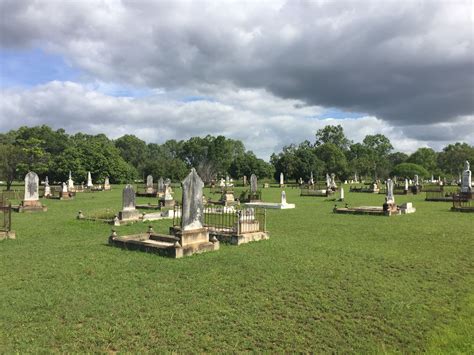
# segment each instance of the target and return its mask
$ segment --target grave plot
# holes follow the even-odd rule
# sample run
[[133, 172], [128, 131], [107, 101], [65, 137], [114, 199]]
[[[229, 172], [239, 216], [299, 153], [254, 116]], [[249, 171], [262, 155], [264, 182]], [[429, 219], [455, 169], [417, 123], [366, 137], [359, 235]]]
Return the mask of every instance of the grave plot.
[[250, 202], [243, 204], [247, 207], [255, 207], [267, 209], [292, 209], [296, 207], [295, 204], [293, 204], [287, 203], [286, 199], [286, 195], [285, 191], [281, 191], [281, 202], [279, 203], [263, 202], [264, 201], [254, 202]]
[[37, 174], [31, 171], [25, 175], [25, 184], [24, 197], [22, 201], [19, 206], [14, 206], [13, 210], [17, 212], [47, 212], [47, 207], [42, 205], [39, 199], [39, 178]]
[[334, 213], [343, 214], [359, 214], [368, 215], [391, 216], [405, 214], [414, 213], [416, 210], [410, 202], [400, 205], [396, 205], [393, 191], [394, 185], [391, 179], [388, 179], [387, 182], [385, 202], [382, 206], [362, 206], [352, 207], [347, 204], [343, 207], [339, 207], [335, 206], [333, 210]]

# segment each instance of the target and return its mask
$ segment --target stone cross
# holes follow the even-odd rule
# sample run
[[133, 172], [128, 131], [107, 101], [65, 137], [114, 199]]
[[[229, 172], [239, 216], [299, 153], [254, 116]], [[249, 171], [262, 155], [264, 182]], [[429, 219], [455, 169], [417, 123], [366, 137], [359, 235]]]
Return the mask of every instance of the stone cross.
[[280, 174], [280, 185], [284, 185], [284, 175], [282, 171]]
[[158, 190], [159, 192], [163, 192], [164, 190], [164, 181], [162, 177], [160, 177], [158, 181]]
[[153, 177], [152, 175], [148, 175], [146, 179], [146, 187], [149, 188], [153, 188]]
[[182, 182], [182, 208], [181, 229], [184, 231], [194, 230], [203, 228], [203, 190], [204, 184], [194, 168], [192, 168], [190, 173]]
[[136, 208], [135, 196], [135, 192], [132, 185], [128, 184], [127, 184], [123, 190], [123, 194], [122, 195], [123, 199], [122, 210], [124, 211], [128, 211], [135, 210]]
[[388, 179], [386, 183], [387, 190], [386, 197], [386, 201], [388, 204], [392, 204], [395, 203], [394, 194], [393, 195], [394, 184], [392, 180], [390, 179]]
[[250, 190], [252, 193], [256, 193], [258, 188], [257, 182], [257, 178], [255, 174], [252, 174], [250, 178]]
[[286, 205], [287, 203], [286, 199], [286, 195], [285, 191], [282, 191], [281, 194], [281, 203], [282, 205]]
[[38, 201], [39, 199], [39, 179], [38, 175], [34, 172], [29, 171], [25, 178], [25, 188], [24, 201]]
[[87, 181], [87, 187], [92, 187], [93, 185], [90, 171], [88, 172]]
[[464, 170], [462, 175], [462, 179], [461, 192], [471, 192], [472, 188], [472, 173], [470, 169], [470, 165], [469, 161], [466, 160], [464, 166]]

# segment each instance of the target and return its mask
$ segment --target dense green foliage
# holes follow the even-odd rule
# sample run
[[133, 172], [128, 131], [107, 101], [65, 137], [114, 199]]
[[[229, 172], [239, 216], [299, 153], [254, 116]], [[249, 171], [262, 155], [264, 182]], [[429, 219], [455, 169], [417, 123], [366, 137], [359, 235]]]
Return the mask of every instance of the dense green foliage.
[[[17, 240], [0, 241], [0, 353], [156, 353], [171, 352], [184, 353], [245, 352], [286, 353], [290, 352], [319, 353], [472, 353], [474, 326], [474, 242], [472, 236], [472, 214], [449, 212], [450, 203], [424, 201], [424, 194], [415, 196], [396, 196], [397, 203], [411, 201], [417, 209], [416, 214], [393, 217], [355, 216], [332, 214], [334, 202], [319, 198], [299, 197], [298, 189], [286, 189], [288, 201], [297, 205], [295, 210], [267, 211], [267, 225], [271, 240], [236, 246], [222, 245], [219, 251], [176, 260], [107, 246], [111, 225], [75, 220], [76, 212], [82, 209], [86, 213], [121, 207], [121, 187], [114, 186], [111, 192], [81, 193], [72, 201], [47, 200], [47, 213], [13, 215], [13, 227], [17, 233]], [[346, 188], [346, 201], [351, 205], [382, 205], [383, 195], [349, 193]], [[119, 236], [145, 231], [148, 224], [139, 223], [116, 228]], [[263, 200], [279, 202], [281, 189], [263, 189]], [[171, 221], [151, 222], [157, 232], [167, 232]], [[137, 203], [146, 203], [151, 199], [140, 198]]]
[[364, 179], [386, 178], [393, 172], [395, 167], [403, 163], [411, 163], [419, 165], [428, 171], [428, 176], [458, 177], [466, 160], [474, 161], [474, 147], [464, 143], [457, 143], [446, 146], [441, 153], [428, 148], [421, 148], [409, 156], [400, 152], [395, 152], [390, 140], [382, 134], [368, 135], [360, 142], [355, 143], [346, 138], [342, 126], [326, 126], [316, 132], [314, 143], [307, 141], [283, 147], [281, 152], [272, 155], [269, 163], [256, 157], [254, 153], [246, 150], [242, 142], [221, 136], [193, 137], [185, 141], [169, 140], [162, 144], [148, 143], [133, 135], [125, 135], [112, 141], [103, 134], [91, 135], [80, 133], [69, 135], [61, 128], [55, 131], [46, 125], [34, 127], [23, 127], [0, 135], [0, 178], [10, 184], [15, 179], [21, 180], [30, 169], [37, 172], [42, 180], [47, 175], [51, 181], [65, 181], [70, 170], [76, 183], [85, 182], [87, 171], [91, 171], [94, 182], [102, 183], [107, 175], [112, 183], [123, 183], [145, 178], [149, 174], [158, 177], [167, 177], [175, 181], [182, 179], [191, 167], [195, 167], [202, 179], [206, 182], [228, 175], [236, 179], [254, 173], [260, 178], [274, 177], [277, 181], [282, 171], [287, 181], [303, 179], [307, 182], [312, 172], [315, 180], [323, 180], [326, 174], [335, 173], [339, 180], [352, 179], [355, 174]]
[[401, 178], [408, 178], [406, 179], [412, 178], [416, 175], [418, 175], [420, 179], [426, 178], [425, 179], [429, 178], [429, 176], [431, 176], [427, 170], [422, 166], [417, 164], [409, 163], [402, 163], [397, 165], [396, 165], [391, 173], [392, 176], [397, 176]]

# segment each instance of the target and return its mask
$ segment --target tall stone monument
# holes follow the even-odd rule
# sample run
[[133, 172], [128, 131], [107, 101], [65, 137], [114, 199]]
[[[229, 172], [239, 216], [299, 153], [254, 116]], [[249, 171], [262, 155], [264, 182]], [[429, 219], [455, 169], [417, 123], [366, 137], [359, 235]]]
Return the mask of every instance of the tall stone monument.
[[163, 177], [160, 177], [158, 181], [157, 187], [158, 193], [164, 193], [165, 187], [164, 189], [165, 184], [164, 186], [164, 181]]
[[87, 188], [92, 188], [93, 186], [92, 179], [90, 171], [89, 170], [87, 177]]
[[26, 174], [25, 179], [25, 187], [24, 198], [18, 210], [21, 212], [28, 212], [45, 211], [48, 209], [43, 206], [39, 200], [39, 178], [37, 174], [31, 171]]
[[258, 186], [257, 178], [255, 174], [252, 174], [250, 178], [250, 192], [255, 194], [257, 192]]
[[74, 191], [74, 182], [72, 178], [72, 174], [70, 170], [69, 172], [69, 175], [67, 185], [68, 183], [68, 191]]
[[280, 174], [280, 184], [279, 182], [280, 187], [284, 187], [284, 175], [282, 171]]
[[405, 180], [404, 193], [407, 194], [409, 189], [409, 182], [407, 178]]
[[330, 178], [330, 188], [334, 190], [334, 192], [337, 188], [337, 185], [335, 181], [335, 174], [333, 173], [331, 173]]
[[327, 188], [330, 188], [331, 186], [331, 179], [328, 173], [326, 175], [326, 184]]
[[138, 210], [136, 210], [135, 192], [132, 185], [127, 184], [123, 190], [122, 197], [122, 209], [119, 213], [118, 217], [120, 221], [132, 221], [140, 219], [140, 214]]
[[309, 181], [309, 185], [314, 185], [314, 180], [313, 173], [311, 170], [310, 180]]
[[388, 179], [386, 183], [387, 192], [386, 193], [386, 203], [390, 205], [391, 204], [393, 205], [395, 202], [394, 194], [393, 192], [394, 188], [394, 184], [392, 180], [390, 179]]
[[466, 160], [464, 165], [464, 169], [462, 175], [461, 193], [468, 193], [472, 192], [472, 173], [470, 169], [470, 165], [469, 161]]

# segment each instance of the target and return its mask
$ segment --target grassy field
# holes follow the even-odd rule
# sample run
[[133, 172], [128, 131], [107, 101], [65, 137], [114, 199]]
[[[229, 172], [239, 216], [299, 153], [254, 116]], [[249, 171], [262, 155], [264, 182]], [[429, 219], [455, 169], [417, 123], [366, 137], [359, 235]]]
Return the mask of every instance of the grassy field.
[[[332, 213], [333, 202], [318, 197], [300, 197], [297, 189], [286, 189], [288, 203], [296, 203], [296, 210], [268, 211], [267, 227], [272, 239], [236, 247], [223, 245], [219, 251], [175, 260], [136, 251], [123, 250], [106, 245], [112, 227], [102, 223], [75, 220], [77, 211], [91, 212], [110, 208], [119, 210], [121, 206], [121, 189], [115, 185], [112, 192], [82, 193], [73, 201], [45, 201], [49, 209], [45, 214], [13, 214], [13, 228], [17, 233], [17, 240], [0, 241], [0, 353], [20, 352], [177, 351], [183, 352], [236, 351], [392, 352], [474, 352], [474, 214], [449, 212], [450, 203], [423, 202], [424, 196], [396, 196], [397, 202], [413, 201], [417, 211], [414, 215], [391, 217], [337, 215]], [[346, 187], [346, 200], [352, 205], [382, 205], [383, 195], [350, 194]], [[119, 235], [146, 230], [147, 223], [117, 227]], [[280, 188], [264, 189], [263, 199], [275, 202], [279, 200]], [[152, 222], [156, 231], [166, 232], [171, 221]], [[141, 197], [138, 202], [152, 201]]]

